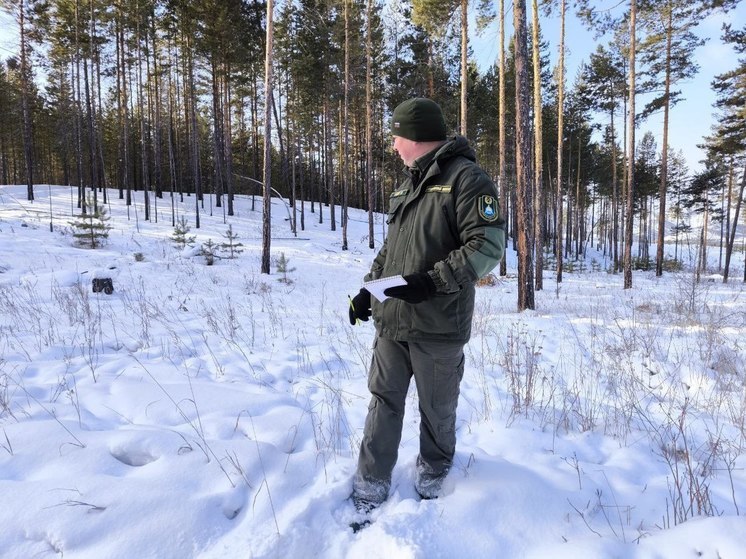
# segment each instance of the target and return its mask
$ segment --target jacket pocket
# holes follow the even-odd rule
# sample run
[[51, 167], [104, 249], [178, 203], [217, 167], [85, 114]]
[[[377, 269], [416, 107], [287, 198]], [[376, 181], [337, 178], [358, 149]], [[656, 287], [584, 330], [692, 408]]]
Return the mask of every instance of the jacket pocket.
[[410, 305], [412, 316], [412, 327], [415, 334], [433, 336], [462, 335], [462, 311], [459, 293], [454, 294], [437, 295], [425, 303], [417, 305]]
[[407, 197], [403, 195], [399, 195], [401, 196], [391, 197], [389, 204], [389, 210], [387, 220], [387, 224], [391, 224], [393, 222], [397, 220], [397, 214], [401, 213], [400, 211], [406, 198]]

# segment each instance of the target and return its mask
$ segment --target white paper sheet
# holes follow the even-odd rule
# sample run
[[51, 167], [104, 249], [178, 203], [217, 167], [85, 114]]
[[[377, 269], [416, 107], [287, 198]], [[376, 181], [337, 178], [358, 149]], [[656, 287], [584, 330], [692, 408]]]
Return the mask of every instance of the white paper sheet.
[[378, 279], [363, 283], [363, 287], [369, 291], [376, 299], [382, 302], [388, 298], [384, 293], [385, 290], [391, 287], [399, 286], [407, 284], [406, 280], [400, 275], [396, 275]]

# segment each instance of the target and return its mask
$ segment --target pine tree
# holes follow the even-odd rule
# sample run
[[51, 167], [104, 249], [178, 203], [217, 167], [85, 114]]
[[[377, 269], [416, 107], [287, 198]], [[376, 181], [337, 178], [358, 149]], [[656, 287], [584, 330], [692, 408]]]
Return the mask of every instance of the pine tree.
[[216, 252], [218, 248], [216, 244], [211, 240], [213, 239], [208, 239], [202, 246], [200, 250], [200, 254], [204, 257], [207, 266], [212, 266], [217, 255]]
[[233, 259], [243, 251], [243, 244], [237, 241], [239, 235], [233, 232], [231, 223], [223, 235], [228, 241], [220, 244], [220, 249], [228, 253], [228, 258]]
[[275, 262], [278, 273], [282, 274], [282, 278], [277, 280], [288, 285], [294, 282], [288, 277], [288, 273], [294, 271], [295, 268], [289, 268], [289, 259], [285, 257], [284, 253], [280, 253], [280, 255]]
[[620, 197], [619, 193], [617, 135], [615, 124], [620, 105], [626, 91], [624, 71], [624, 62], [612, 43], [609, 49], [599, 45], [595, 52], [591, 54], [589, 63], [583, 67], [582, 82], [579, 93], [590, 108], [606, 113], [609, 117], [607, 130], [605, 135], [608, 153], [608, 160], [610, 171], [608, 194], [611, 200], [610, 235], [611, 246], [610, 251], [613, 261], [613, 271], [618, 272], [621, 268], [619, 253], [619, 224], [620, 210], [619, 205]]
[[641, 74], [643, 80], [641, 91], [663, 91], [647, 104], [643, 112], [643, 117], [662, 108], [664, 112], [662, 142], [661, 167], [658, 192], [659, 202], [658, 229], [656, 260], [656, 275], [661, 277], [663, 269], [667, 183], [669, 117], [671, 108], [678, 102], [681, 93], [674, 88], [682, 81], [690, 78], [697, 72], [697, 66], [694, 61], [694, 51], [705, 42], [696, 36], [692, 30], [704, 15], [702, 6], [690, 0], [657, 0], [646, 4], [641, 12], [643, 28], [649, 33], [640, 46], [642, 64], [646, 71]]
[[107, 213], [105, 205], [95, 203], [93, 197], [89, 194], [87, 202], [87, 211], [78, 215], [76, 220], [70, 223], [74, 230], [73, 236], [79, 246], [95, 249], [103, 246], [108, 238], [109, 231], [111, 227], [107, 223], [110, 218]]
[[191, 229], [187, 222], [185, 216], [181, 216], [177, 221], [171, 238], [177, 248], [183, 250], [188, 245], [190, 246], [194, 244], [196, 237], [188, 235]]
[[[735, 211], [730, 229], [727, 233], [725, 266], [722, 281], [727, 282], [737, 228], [746, 189], [746, 166], [743, 162], [743, 156], [746, 152], [746, 76], [746, 58], [739, 57], [735, 69], [715, 77], [712, 85], [718, 96], [715, 106], [720, 109], [719, 122], [712, 137], [706, 139], [708, 150], [712, 155], [716, 154], [730, 160], [732, 172], [737, 160], [743, 165], [738, 192], [735, 198]], [[741, 30], [734, 30], [726, 24], [723, 38], [726, 43], [732, 44], [736, 52], [740, 55], [746, 54], [746, 27]], [[736, 190], [731, 179], [730, 184], [731, 191]], [[746, 264], [744, 270], [744, 280], [746, 283]]]

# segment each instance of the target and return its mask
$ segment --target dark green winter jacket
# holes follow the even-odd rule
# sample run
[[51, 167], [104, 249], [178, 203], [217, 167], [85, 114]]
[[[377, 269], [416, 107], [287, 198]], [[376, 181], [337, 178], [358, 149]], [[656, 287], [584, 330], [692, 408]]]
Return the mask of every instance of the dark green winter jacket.
[[373, 298], [372, 311], [378, 335], [400, 341], [435, 340], [469, 341], [475, 296], [475, 282], [493, 269], [503, 256], [505, 243], [504, 221], [498, 214], [496, 186], [475, 161], [475, 154], [464, 137], [456, 136], [436, 150], [419, 158], [408, 172], [410, 177], [389, 197], [388, 234], [365, 279], [369, 280], [401, 274], [406, 275], [418, 272], [428, 272], [437, 287], [436, 297], [418, 304], [411, 304], [390, 297], [381, 303]]

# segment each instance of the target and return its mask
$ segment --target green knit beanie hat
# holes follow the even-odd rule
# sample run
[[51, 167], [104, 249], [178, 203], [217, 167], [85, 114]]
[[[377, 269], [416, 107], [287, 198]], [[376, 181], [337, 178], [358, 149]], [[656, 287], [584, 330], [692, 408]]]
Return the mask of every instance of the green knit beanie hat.
[[391, 123], [391, 131], [394, 136], [399, 136], [414, 141], [437, 141], [446, 139], [446, 126], [442, 110], [438, 104], [428, 98], [412, 98], [401, 103], [394, 110]]

